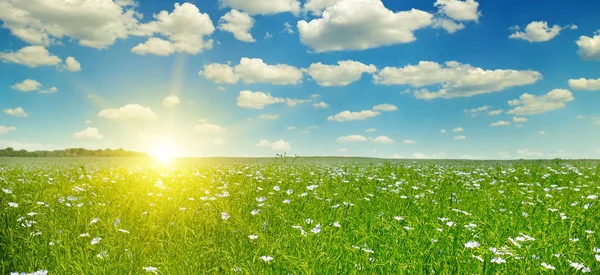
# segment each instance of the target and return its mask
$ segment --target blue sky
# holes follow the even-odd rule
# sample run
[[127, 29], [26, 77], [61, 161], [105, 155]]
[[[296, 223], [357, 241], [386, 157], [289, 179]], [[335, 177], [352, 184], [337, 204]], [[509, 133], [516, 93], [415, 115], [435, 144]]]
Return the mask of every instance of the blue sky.
[[53, 0], [0, 0], [0, 110], [0, 146], [33, 150], [71, 147], [120, 148], [152, 152], [161, 148], [183, 156], [271, 156], [279, 152], [307, 155], [335, 155], [395, 158], [600, 158], [600, 107], [600, 1], [544, 1], [544, 5], [520, 1], [437, 0], [433, 1], [327, 0], [288, 1], [231, 0], [182, 2], [114, 0], [80, 1]]

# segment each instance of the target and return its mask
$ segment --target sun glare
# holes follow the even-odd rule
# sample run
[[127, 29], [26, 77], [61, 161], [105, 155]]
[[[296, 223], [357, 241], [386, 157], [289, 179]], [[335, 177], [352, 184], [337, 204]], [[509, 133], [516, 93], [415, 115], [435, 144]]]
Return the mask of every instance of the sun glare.
[[172, 161], [176, 156], [176, 150], [169, 144], [162, 144], [155, 147], [151, 154], [156, 160], [162, 163], [168, 163]]

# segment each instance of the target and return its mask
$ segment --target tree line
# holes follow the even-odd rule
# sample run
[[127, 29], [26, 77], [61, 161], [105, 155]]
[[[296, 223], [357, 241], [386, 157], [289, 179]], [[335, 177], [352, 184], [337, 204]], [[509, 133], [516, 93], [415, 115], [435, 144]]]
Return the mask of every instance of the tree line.
[[145, 157], [149, 156], [146, 153], [130, 151], [125, 150], [121, 148], [113, 150], [114, 149], [105, 149], [91, 150], [83, 148], [71, 148], [60, 150], [47, 151], [43, 150], [37, 151], [28, 151], [23, 149], [19, 150], [15, 150], [9, 147], [5, 149], [0, 149], [0, 157]]

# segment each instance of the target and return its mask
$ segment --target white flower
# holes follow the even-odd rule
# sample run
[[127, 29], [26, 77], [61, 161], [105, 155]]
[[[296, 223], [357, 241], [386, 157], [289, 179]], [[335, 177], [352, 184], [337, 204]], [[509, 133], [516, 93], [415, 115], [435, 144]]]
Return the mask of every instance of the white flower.
[[316, 234], [320, 233], [321, 229], [320, 224], [318, 224], [310, 231], [315, 234]]
[[273, 260], [273, 257], [271, 256], [262, 256], [260, 257], [263, 261], [268, 262]]
[[313, 220], [312, 222], [312, 219], [308, 218], [305, 220], [306, 224], [312, 224]]
[[340, 228], [341, 226], [339, 222], [335, 221], [333, 224], [334, 227], [336, 227]]
[[130, 232], [124, 229], [118, 229], [119, 233], [120, 232], [129, 234]]
[[290, 199], [286, 199], [282, 202], [285, 204], [288, 204], [292, 201]]
[[600, 255], [596, 254], [598, 255], [595, 255], [595, 257], [596, 261], [599, 261], [600, 263]]
[[463, 245], [467, 248], [476, 248], [480, 246], [481, 245], [477, 242], [473, 241], [469, 241]]
[[8, 205], [8, 206], [16, 208], [19, 206], [17, 203], [13, 202], [9, 202]]
[[582, 271], [587, 268], [581, 263], [574, 262], [570, 262], [570, 266], [574, 268], [579, 271], [580, 270]]
[[502, 259], [504, 258], [498, 257], [494, 257], [496, 258], [491, 259], [491, 261], [489, 262], [499, 264], [506, 263], [506, 260]]
[[447, 224], [446, 225], [449, 227], [452, 227], [456, 224], [454, 222], [450, 221], [445, 223]]
[[484, 259], [482, 257], [474, 255], [472, 255], [472, 257], [482, 262], [484, 262]]
[[83, 233], [78, 236], [80, 237], [89, 237], [90, 236], [89, 233]]
[[154, 274], [158, 274], [157, 270], [158, 271], [159, 270], [155, 267], [150, 266], [148, 267], [142, 267], [142, 270], [143, 268], [146, 272], [150, 272]]
[[120, 219], [118, 218], [116, 218], [113, 223], [114, 226], [118, 226], [120, 222]]
[[404, 220], [404, 218], [400, 216], [396, 216], [393, 218], [399, 221]]
[[107, 251], [103, 251], [99, 253], [96, 255], [96, 256], [101, 259], [103, 259], [107, 257], [108, 255]]
[[410, 231], [410, 230], [414, 230], [414, 228], [408, 226], [404, 226], [403, 229]]
[[293, 194], [293, 190], [291, 189], [289, 189], [285, 192], [289, 195], [292, 195]]
[[98, 217], [94, 218], [90, 221], [89, 225], [91, 225], [96, 223], [100, 221], [100, 218], [96, 218]]
[[543, 263], [542, 261], [541, 266], [546, 269], [555, 270], [555, 267], [551, 265], [544, 262]]
[[259, 212], [259, 210], [255, 209], [254, 208], [251, 212], [251, 216], [252, 214], [253, 216], [258, 214]]
[[12, 190], [3, 188], [2, 187], [2, 191], [7, 194], [12, 194]]
[[101, 240], [103, 238], [99, 237], [95, 237], [97, 238], [93, 238], [90, 243], [92, 244], [90, 245], [93, 245], [98, 244]]
[[248, 235], [249, 239], [254, 240], [259, 238], [259, 236], [257, 235], [249, 235], [249, 237]]
[[228, 220], [230, 217], [230, 215], [226, 212], [222, 212], [221, 214], [221, 218], [224, 220]]

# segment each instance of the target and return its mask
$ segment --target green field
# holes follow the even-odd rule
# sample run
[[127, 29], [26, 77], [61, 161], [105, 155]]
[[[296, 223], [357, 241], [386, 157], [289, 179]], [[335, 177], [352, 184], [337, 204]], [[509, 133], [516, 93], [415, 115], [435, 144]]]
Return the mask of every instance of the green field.
[[276, 274], [535, 274], [545, 273], [572, 274], [581, 272], [600, 273], [600, 213], [598, 206], [600, 187], [600, 163], [591, 161], [389, 161], [373, 159], [330, 158], [268, 159], [195, 159], [179, 160], [167, 167], [145, 159], [0, 159], [0, 160], [0, 274], [46, 270], [50, 274], [201, 274], [209, 273]]

